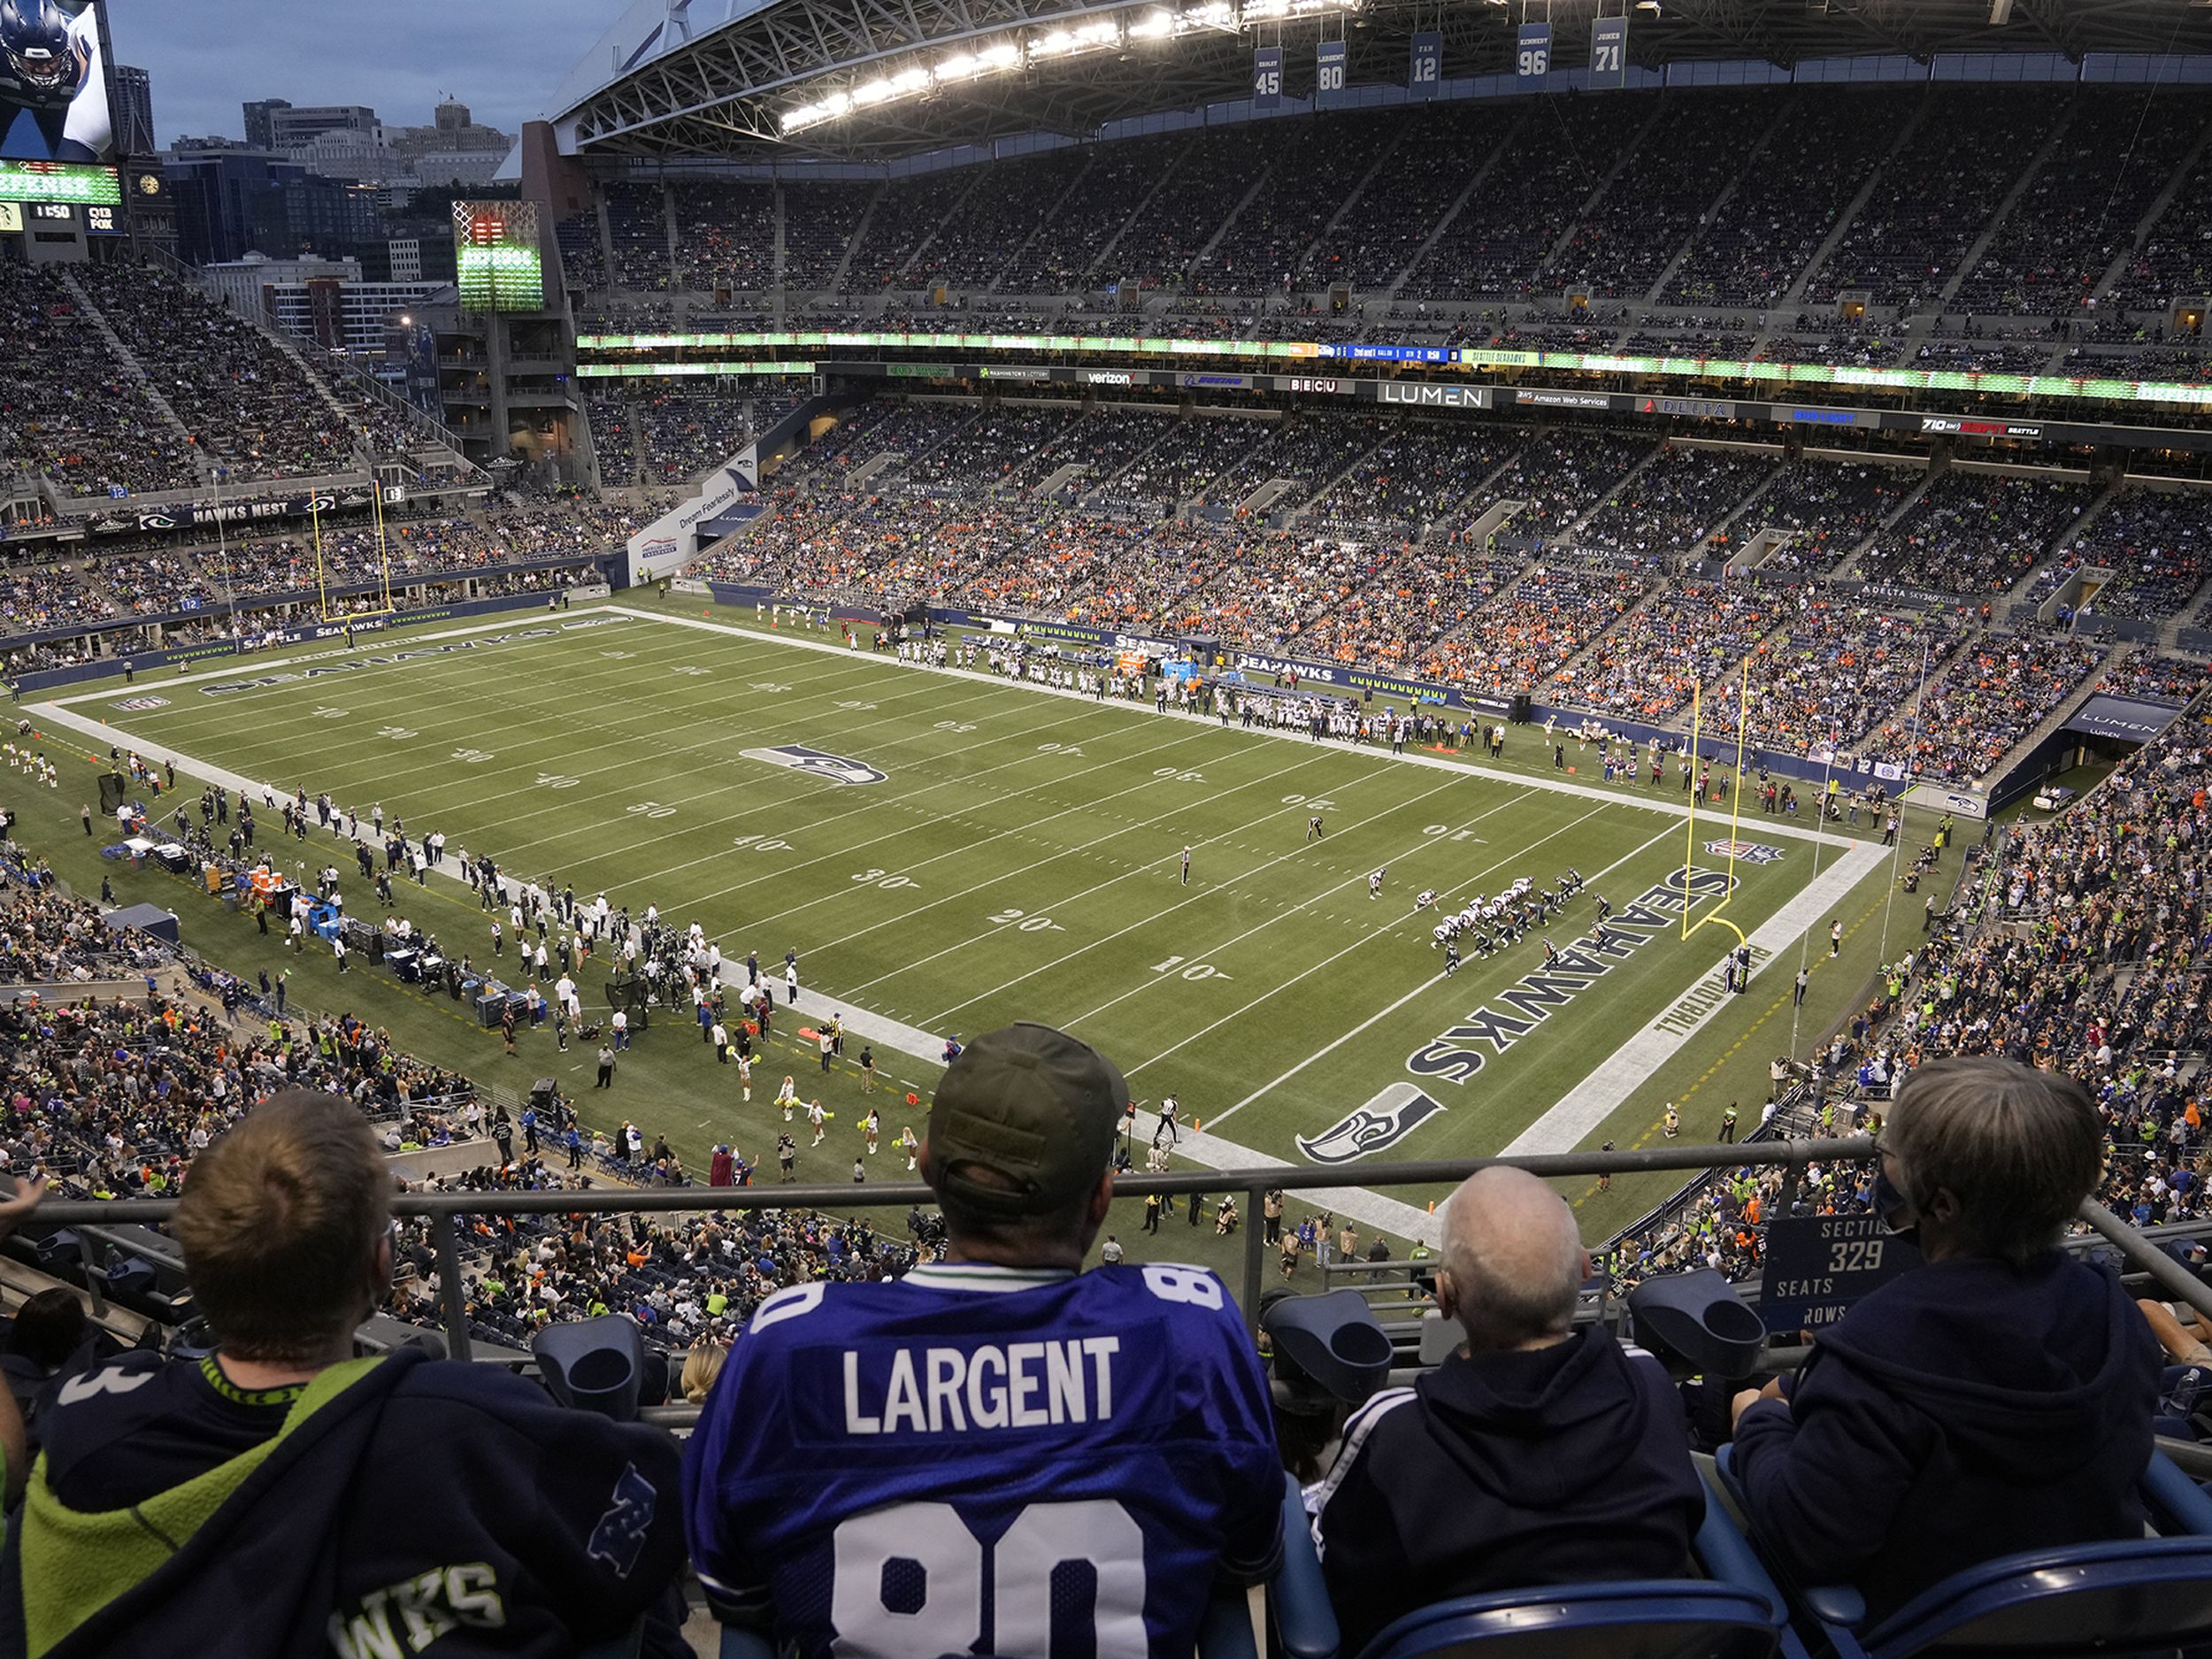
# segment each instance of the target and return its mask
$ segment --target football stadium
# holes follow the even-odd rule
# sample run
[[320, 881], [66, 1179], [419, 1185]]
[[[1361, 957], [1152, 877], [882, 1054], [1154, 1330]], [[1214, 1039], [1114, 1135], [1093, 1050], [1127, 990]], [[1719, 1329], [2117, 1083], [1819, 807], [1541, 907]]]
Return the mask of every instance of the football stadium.
[[[164, 30], [128, 0], [0, 0], [0, 930], [7, 1119], [0, 1148], [0, 1653], [1246, 1658], [2212, 1653], [2212, 1149], [2205, 1133], [2212, 700], [2212, 8], [2194, 0], [607, 0], [598, 38], [511, 135], [448, 96], [421, 128], [237, 86], [246, 137], [156, 139]], [[442, 58], [504, 26], [452, 16]]]

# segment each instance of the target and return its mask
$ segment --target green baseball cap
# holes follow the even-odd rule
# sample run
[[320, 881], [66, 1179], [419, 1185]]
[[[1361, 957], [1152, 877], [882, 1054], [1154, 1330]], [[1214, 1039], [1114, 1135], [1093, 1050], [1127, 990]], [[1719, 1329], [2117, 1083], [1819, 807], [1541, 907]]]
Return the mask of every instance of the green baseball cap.
[[1026, 1021], [978, 1037], [946, 1070], [934, 1094], [928, 1118], [929, 1177], [933, 1189], [980, 1213], [1010, 1217], [1048, 1213], [1071, 1206], [1094, 1186], [1110, 1163], [1128, 1088], [1119, 1071], [1095, 1049], [1053, 1027]]

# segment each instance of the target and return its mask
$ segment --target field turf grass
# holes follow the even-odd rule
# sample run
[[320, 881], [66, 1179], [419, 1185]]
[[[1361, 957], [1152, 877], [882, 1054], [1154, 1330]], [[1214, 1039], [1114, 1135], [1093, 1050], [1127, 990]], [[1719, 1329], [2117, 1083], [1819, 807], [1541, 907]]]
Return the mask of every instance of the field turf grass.
[[[1209, 1132], [1271, 1161], [1302, 1162], [1296, 1143], [1409, 1075], [1406, 1058], [1541, 964], [1541, 934], [1446, 979], [1413, 894], [1432, 887], [1453, 902], [1525, 875], [1545, 885], [1574, 864], [1591, 883], [1551, 929], [1563, 949], [1589, 930], [1597, 891], [1621, 906], [1684, 863], [1680, 818], [1556, 790], [1536, 732], [1516, 728], [1504, 761], [1409, 766], [1379, 750], [1277, 738], [919, 669], [756, 627], [750, 611], [702, 612], [702, 601], [645, 600], [651, 615], [576, 611], [556, 634], [541, 612], [468, 632], [365, 641], [325, 666], [466, 639], [468, 649], [307, 678], [298, 659], [243, 659], [228, 682], [201, 671], [65, 696], [71, 713], [108, 722], [112, 741], [177, 759], [188, 801], [196, 762], [396, 817], [498, 860], [504, 872], [705, 925], [729, 958], [800, 953], [803, 1015], [856, 1005], [940, 1038], [1031, 1018], [1067, 1026], [1117, 1060], [1144, 1102], [1172, 1092]], [[584, 1047], [557, 1057], [549, 1026], [513, 1062], [450, 1005], [314, 953], [296, 960], [296, 1002], [358, 1010], [415, 1048], [515, 1091], [555, 1071], [595, 1120], [633, 1115], [702, 1168], [716, 1139], [765, 1156], [780, 1128], [764, 1105], [786, 1070], [836, 1105], [839, 1132], [800, 1171], [816, 1182], [849, 1179], [861, 1099], [849, 1067], [824, 1084], [784, 1019], [749, 1109], [686, 1019], [646, 1033], [612, 1096], [594, 1096]], [[1657, 936], [1463, 1084], [1425, 1083], [1445, 1107], [1383, 1156], [1473, 1156], [1503, 1148], [1624, 1040], [1711, 975], [1724, 939], [1710, 928], [1688, 941]], [[1680, 1102], [1687, 1138], [1709, 1139], [1730, 1098], [1755, 1122], [1769, 1056], [1787, 1047], [1793, 1018], [1808, 1043], [1863, 997], [1886, 920], [1894, 950], [1918, 931], [1917, 898], [1886, 907], [1886, 864], [1847, 895], [1844, 956], [1813, 949], [1814, 993], [1801, 1014], [1788, 995], [1795, 947], [1584, 1140], [1642, 1144], [1668, 1099]], [[37, 790], [19, 833], [83, 891], [114, 875], [119, 895], [179, 908], [189, 942], [232, 967], [296, 958], [173, 879], [97, 860], [73, 818], [97, 741], [73, 731], [44, 745], [65, 762], [61, 794]], [[400, 884], [400, 908], [455, 954], [492, 963], [488, 920], [457, 883]], [[1781, 860], [1743, 864], [1728, 915], [1747, 930], [1794, 895], [1811, 873], [1812, 843], [1770, 836]], [[936, 1068], [879, 1045], [880, 1071], [895, 1083], [872, 1179], [904, 1174], [889, 1144]], [[1628, 1220], [1674, 1180], [1573, 1186], [1592, 1239]], [[1174, 1224], [1150, 1249], [1131, 1204], [1110, 1224], [1136, 1256], [1213, 1259], [1212, 1230]], [[852, 783], [747, 756], [795, 744], [862, 764], [882, 779]], [[320, 833], [285, 858], [341, 864], [352, 913], [376, 915], [376, 900]], [[1387, 867], [1379, 901], [1366, 877]]]

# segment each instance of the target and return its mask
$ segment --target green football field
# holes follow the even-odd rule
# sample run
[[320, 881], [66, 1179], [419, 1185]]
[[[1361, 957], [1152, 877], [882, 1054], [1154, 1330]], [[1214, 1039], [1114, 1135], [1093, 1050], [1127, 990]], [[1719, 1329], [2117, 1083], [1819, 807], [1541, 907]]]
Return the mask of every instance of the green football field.
[[[800, 956], [803, 1017], [841, 1011], [877, 1045], [887, 1074], [926, 1084], [942, 1039], [1029, 1018], [1066, 1026], [1116, 1059], [1143, 1102], [1173, 1094], [1204, 1133], [1185, 1149], [1207, 1163], [1380, 1161], [1639, 1142], [1655, 1127], [1659, 1106], [1747, 1040], [1763, 1054], [1788, 1047], [1799, 956], [1824, 969], [1831, 916], [1865, 926], [1891, 864], [1879, 848], [1747, 816], [1730, 863], [1725, 816], [1686, 820], [1681, 793], [1598, 783], [1572, 740], [1559, 772], [1534, 731], [1517, 727], [1504, 764], [1284, 737], [869, 657], [820, 634], [778, 634], [695, 600], [533, 616], [316, 654], [291, 654], [61, 697], [28, 712], [200, 775], [322, 793], [496, 859], [505, 872], [703, 925], [730, 958]], [[1547, 887], [1574, 866], [1588, 884], [1549, 927], [1449, 977], [1414, 895], [1433, 888], [1450, 908], [1525, 877]], [[489, 923], [461, 888], [435, 876], [426, 894], [403, 884], [400, 907], [457, 954], [492, 966]], [[1742, 931], [1762, 964], [1750, 997], [1721, 995], [1717, 964]], [[1709, 1139], [1726, 1102], [1711, 1090], [1686, 1107], [1686, 1133]], [[1610, 900], [1616, 922], [1602, 952], [1588, 945], [1597, 894]], [[375, 915], [378, 905], [342, 858], [351, 913]], [[319, 865], [331, 856], [320, 841], [280, 856]], [[726, 1099], [703, 1052], [697, 1087]]]

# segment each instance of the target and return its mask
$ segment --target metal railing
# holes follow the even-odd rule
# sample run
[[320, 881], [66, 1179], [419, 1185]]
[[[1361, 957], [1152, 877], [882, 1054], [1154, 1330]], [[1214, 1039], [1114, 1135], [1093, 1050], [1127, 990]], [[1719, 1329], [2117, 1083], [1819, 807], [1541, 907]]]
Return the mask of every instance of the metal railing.
[[[1255, 1328], [1270, 1252], [1259, 1215], [1265, 1194], [1277, 1189], [1296, 1197], [1343, 1189], [1451, 1186], [1483, 1167], [1503, 1164], [1554, 1179], [1758, 1165], [1801, 1169], [1808, 1163], [1863, 1159], [1872, 1156], [1871, 1139], [1862, 1137], [1739, 1145], [1716, 1144], [1632, 1150], [1432, 1161], [1333, 1170], [1295, 1165], [1117, 1177], [1117, 1196], [1233, 1194], [1243, 1208], [1237, 1225], [1243, 1235], [1240, 1299], [1248, 1325]], [[653, 1188], [453, 1194], [409, 1193], [394, 1200], [396, 1214], [427, 1219], [437, 1259], [449, 1353], [467, 1358], [471, 1344], [455, 1217], [463, 1216], [782, 1210], [833, 1213], [934, 1204], [934, 1194], [922, 1182], [882, 1185]], [[176, 1200], [50, 1201], [39, 1211], [41, 1223], [67, 1225], [147, 1224], [166, 1220], [174, 1211]], [[2205, 1312], [2212, 1319], [2212, 1292], [2206, 1292]]]
[[[1302, 1199], [1318, 1191], [1454, 1184], [1479, 1169], [1501, 1164], [1553, 1178], [1756, 1166], [1801, 1168], [1808, 1163], [1865, 1159], [1874, 1152], [1870, 1137], [1857, 1137], [1398, 1164], [1360, 1170], [1284, 1166], [1117, 1178], [1117, 1197], [1233, 1194], [1246, 1201], [1240, 1302], [1248, 1327], [1256, 1331], [1269, 1247], [1258, 1218], [1265, 1194], [1275, 1189]], [[934, 1194], [922, 1183], [908, 1182], [875, 1187], [797, 1186], [403, 1194], [393, 1203], [396, 1214], [426, 1218], [436, 1258], [448, 1355], [466, 1361], [473, 1354], [457, 1218], [464, 1216], [797, 1210], [819, 1213], [934, 1203]], [[2212, 1289], [2166, 1251], [2165, 1240], [2201, 1231], [2173, 1226], [2139, 1231], [2091, 1198], [2081, 1205], [2078, 1219], [2170, 1295], [2212, 1322]], [[91, 1244], [102, 1227], [156, 1224], [173, 1215], [177, 1200], [48, 1201], [39, 1210], [39, 1222], [78, 1229], [79, 1256], [96, 1307], [101, 1305]], [[1381, 1289], [1414, 1287], [1416, 1269], [1404, 1262], [1356, 1264]], [[697, 1420], [697, 1407], [672, 1405], [645, 1409], [641, 1418], [673, 1429], [688, 1428]], [[2161, 1448], [2187, 1458], [2185, 1466], [2212, 1475], [2212, 1449], [2161, 1439]], [[1770, 1347], [1764, 1359], [1776, 1370], [1799, 1363], [1802, 1355]], [[1598, 1317], [1616, 1306], [1606, 1291], [1599, 1295]], [[1394, 1269], [1407, 1275], [1402, 1286], [1389, 1277]]]

